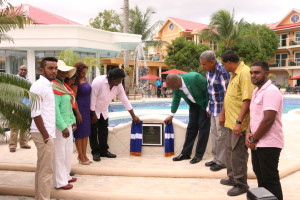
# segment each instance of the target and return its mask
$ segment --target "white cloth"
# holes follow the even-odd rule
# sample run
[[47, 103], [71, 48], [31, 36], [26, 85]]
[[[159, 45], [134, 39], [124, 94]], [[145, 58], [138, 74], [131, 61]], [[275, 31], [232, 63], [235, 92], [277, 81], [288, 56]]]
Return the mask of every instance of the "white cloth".
[[191, 102], [196, 103], [196, 102], [190, 93], [187, 87], [186, 88], [186, 84], [185, 84], [183, 79], [182, 78], [181, 76], [182, 83], [182, 87], [178, 88], [183, 91]]
[[[55, 137], [55, 100], [53, 91], [52, 86], [52, 82], [51, 82], [43, 76], [41, 74], [40, 77], [37, 81], [33, 83], [30, 89], [30, 91], [34, 93], [39, 95], [41, 98], [39, 102], [34, 107], [31, 111], [31, 117], [33, 118], [39, 116], [40, 114], [43, 120], [44, 124], [44, 125], [49, 135], [51, 135], [54, 139]], [[35, 133], [40, 132], [37, 127], [33, 119], [32, 121], [30, 131], [31, 133]]]
[[106, 75], [102, 75], [95, 78], [92, 83], [91, 88], [92, 86], [91, 99], [91, 103], [90, 107], [91, 111], [95, 111], [96, 115], [98, 119], [100, 118], [100, 114], [102, 114], [105, 120], [108, 118], [108, 110], [109, 104], [117, 95], [119, 98], [122, 102], [125, 108], [125, 109], [130, 110], [132, 109], [132, 106], [129, 101], [126, 95], [123, 87], [122, 84], [117, 85], [119, 86], [114, 86], [111, 90]]
[[69, 131], [70, 135], [68, 138], [64, 138], [61, 131], [58, 129], [56, 129], [56, 137], [54, 140], [54, 151], [53, 168], [54, 166], [53, 183], [55, 188], [59, 188], [64, 186], [68, 184], [68, 181], [72, 179], [73, 178], [69, 175], [71, 170], [71, 165], [73, 149], [73, 139], [72, 126], [70, 125], [66, 127]]

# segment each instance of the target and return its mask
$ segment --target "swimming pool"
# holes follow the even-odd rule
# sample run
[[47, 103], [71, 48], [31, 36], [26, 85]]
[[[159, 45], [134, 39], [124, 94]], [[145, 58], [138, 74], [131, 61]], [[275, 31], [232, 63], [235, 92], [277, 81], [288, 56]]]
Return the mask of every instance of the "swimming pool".
[[[154, 101], [152, 102], [140, 102], [132, 103], [133, 108], [135, 111], [142, 110], [159, 110], [170, 111], [171, 107], [171, 102], [169, 101], [160, 101], [158, 102]], [[283, 114], [287, 114], [289, 111], [300, 108], [300, 99], [294, 98], [284, 98], [283, 107]], [[122, 123], [126, 123], [131, 121], [131, 118], [125, 118], [121, 119], [113, 119], [109, 120], [109, 125], [110, 127], [114, 127]], [[117, 112], [126, 111], [126, 110], [122, 104], [115, 104], [109, 106], [109, 112]], [[187, 124], [189, 120], [187, 116], [177, 115], [176, 114], [174, 118], [179, 120], [182, 122]], [[188, 110], [189, 108], [188, 104], [184, 101], [181, 101], [180, 105], [178, 109], [183, 110]]]

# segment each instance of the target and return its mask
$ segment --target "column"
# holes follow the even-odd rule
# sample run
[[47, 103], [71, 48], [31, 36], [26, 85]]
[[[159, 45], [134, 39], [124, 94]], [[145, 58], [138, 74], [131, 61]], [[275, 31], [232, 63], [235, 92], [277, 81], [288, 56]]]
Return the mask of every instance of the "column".
[[104, 64], [104, 73], [106, 76], [107, 72], [107, 64]]
[[159, 76], [161, 79], [161, 66], [159, 66]]
[[139, 67], [140, 66], [136, 65], [136, 67], [135, 71], [136, 69], [135, 73], [136, 71], [135, 77], [136, 81], [135, 81], [138, 88], [139, 88]]
[[35, 51], [31, 49], [30, 49], [28, 50], [27, 51], [27, 63], [28, 71], [28, 75], [27, 75], [30, 81], [33, 82], [36, 80], [36, 73], [35, 56]]

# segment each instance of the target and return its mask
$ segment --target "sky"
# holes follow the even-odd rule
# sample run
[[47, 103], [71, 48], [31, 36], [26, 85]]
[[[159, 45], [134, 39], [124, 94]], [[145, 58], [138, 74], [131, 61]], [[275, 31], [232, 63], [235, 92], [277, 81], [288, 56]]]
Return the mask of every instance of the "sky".
[[[209, 24], [211, 14], [221, 9], [232, 11], [234, 9], [236, 19], [238, 20], [242, 18], [248, 22], [252, 23], [253, 22], [260, 24], [266, 24], [278, 22], [283, 18], [294, 8], [300, 10], [300, 0], [205, 0], [129, 0], [129, 5], [131, 9], [136, 5], [144, 11], [149, 7], [153, 8], [156, 12], [152, 18], [152, 23], [153, 23], [159, 20], [165, 21], [169, 17], [173, 17], [206, 24]], [[88, 25], [91, 18], [95, 18], [99, 13], [105, 10], [113, 9], [120, 13], [122, 13], [123, 0], [49, 0], [8, 0], [12, 5], [29, 4], [77, 22], [83, 25]]]

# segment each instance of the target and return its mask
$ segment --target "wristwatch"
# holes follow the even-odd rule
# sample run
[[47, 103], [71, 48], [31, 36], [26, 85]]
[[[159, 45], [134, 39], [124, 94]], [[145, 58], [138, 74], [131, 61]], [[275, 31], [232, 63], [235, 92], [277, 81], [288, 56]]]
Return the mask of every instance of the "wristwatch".
[[242, 121], [236, 120], [236, 124], [242, 124]]
[[253, 136], [250, 136], [249, 139], [251, 143], [257, 143], [259, 140], [254, 139]]

